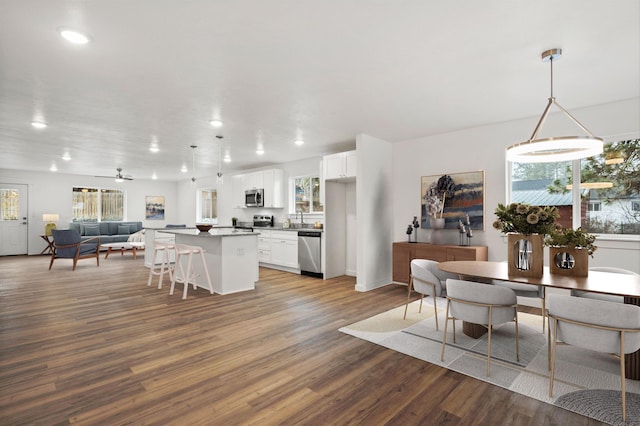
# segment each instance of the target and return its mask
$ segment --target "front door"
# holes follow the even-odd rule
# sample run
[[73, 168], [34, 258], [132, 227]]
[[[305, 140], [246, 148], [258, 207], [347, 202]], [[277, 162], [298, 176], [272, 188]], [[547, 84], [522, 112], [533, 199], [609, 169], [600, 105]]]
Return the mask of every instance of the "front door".
[[6, 184], [0, 183], [0, 255], [20, 255], [27, 254], [28, 227], [27, 212], [28, 189], [27, 185], [15, 184]]

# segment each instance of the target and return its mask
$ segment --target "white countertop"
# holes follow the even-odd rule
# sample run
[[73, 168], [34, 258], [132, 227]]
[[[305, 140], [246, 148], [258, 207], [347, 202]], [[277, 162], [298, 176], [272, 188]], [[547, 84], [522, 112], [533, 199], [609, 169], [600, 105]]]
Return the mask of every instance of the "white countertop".
[[157, 230], [157, 232], [161, 232], [173, 234], [178, 235], [189, 235], [206, 238], [209, 237], [231, 237], [236, 236], [259, 235], [261, 232], [252, 232], [248, 230], [237, 229], [227, 228], [213, 228], [207, 232], [201, 232], [194, 228], [193, 229], [177, 228], [169, 228], [165, 229]]

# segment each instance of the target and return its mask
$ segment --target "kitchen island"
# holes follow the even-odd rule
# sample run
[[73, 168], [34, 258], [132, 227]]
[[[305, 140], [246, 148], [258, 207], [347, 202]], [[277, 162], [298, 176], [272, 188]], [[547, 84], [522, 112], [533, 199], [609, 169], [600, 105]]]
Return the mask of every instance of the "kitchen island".
[[[170, 229], [156, 230], [156, 234], [171, 234], [176, 238], [174, 243], [201, 247], [204, 251], [205, 262], [210, 276], [214, 292], [220, 294], [227, 294], [255, 289], [255, 284], [259, 278], [257, 240], [259, 233], [255, 233], [248, 230], [238, 230], [230, 228], [214, 228], [207, 232], [190, 229]], [[195, 271], [198, 275], [195, 286], [208, 290], [205, 274], [199, 256], [194, 256], [192, 263]], [[186, 274], [187, 259], [183, 258], [181, 263]]]

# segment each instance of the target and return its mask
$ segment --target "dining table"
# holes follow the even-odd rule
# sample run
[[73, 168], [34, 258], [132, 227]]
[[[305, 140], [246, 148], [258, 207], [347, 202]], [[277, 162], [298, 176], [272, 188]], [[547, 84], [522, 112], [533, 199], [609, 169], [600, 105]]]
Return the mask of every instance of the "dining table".
[[[640, 275], [632, 275], [598, 271], [589, 271], [587, 276], [583, 277], [555, 274], [550, 273], [549, 267], [545, 266], [542, 277], [537, 278], [531, 277], [523, 277], [516, 275], [510, 274], [507, 262], [487, 261], [446, 261], [438, 264], [438, 268], [443, 271], [459, 275], [461, 279], [485, 282], [492, 280], [508, 281], [517, 283], [537, 285], [556, 289], [584, 291], [605, 294], [624, 296], [624, 303], [638, 305], [640, 306]], [[625, 355], [625, 378], [640, 380], [640, 351]]]

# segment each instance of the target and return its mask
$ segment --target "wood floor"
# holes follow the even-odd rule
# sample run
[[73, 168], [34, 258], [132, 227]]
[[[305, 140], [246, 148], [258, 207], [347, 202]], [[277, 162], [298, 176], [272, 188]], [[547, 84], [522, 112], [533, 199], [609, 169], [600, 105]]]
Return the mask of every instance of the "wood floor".
[[93, 260], [81, 260], [73, 273], [70, 261], [57, 260], [48, 272], [48, 256], [0, 257], [0, 425], [126, 424], [199, 425], [354, 424], [377, 425], [457, 424], [506, 425], [596, 425], [595, 421], [338, 332], [339, 328], [405, 303], [406, 287], [393, 285], [365, 293], [354, 292], [355, 278], [345, 277], [325, 281], [262, 268], [256, 291], [222, 296], [190, 288], [188, 300], [181, 300], [180, 290], [170, 297], [168, 284], [161, 290], [146, 285], [148, 273], [141, 256], [135, 261], [129, 254], [102, 259], [99, 269]]

